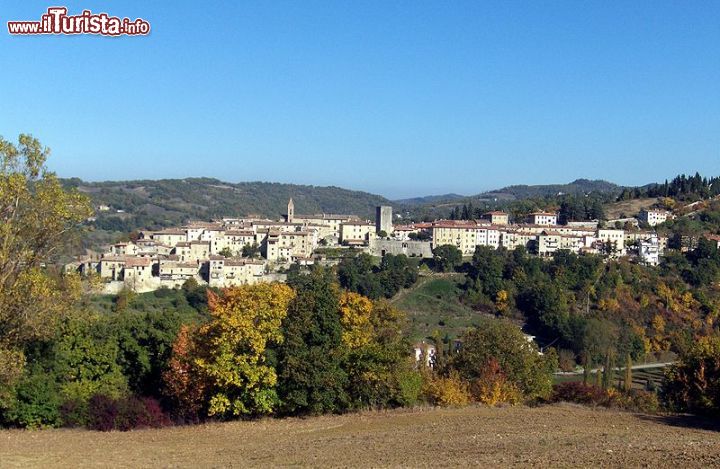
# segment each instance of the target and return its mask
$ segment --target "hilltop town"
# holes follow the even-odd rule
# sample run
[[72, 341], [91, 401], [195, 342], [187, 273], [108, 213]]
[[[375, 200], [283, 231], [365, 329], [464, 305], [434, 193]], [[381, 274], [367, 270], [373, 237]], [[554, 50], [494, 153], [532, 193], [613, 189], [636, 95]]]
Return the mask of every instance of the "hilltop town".
[[[551, 257], [556, 251], [565, 250], [576, 253], [599, 254], [611, 258], [630, 256], [645, 265], [658, 265], [668, 240], [652, 230], [640, 230], [639, 225], [653, 227], [666, 221], [672, 214], [660, 209], [645, 209], [635, 218], [625, 218], [612, 225], [595, 220], [558, 224], [558, 213], [536, 212], [521, 220], [511, 220], [507, 212], [491, 211], [478, 220], [445, 220], [408, 224], [395, 224], [391, 206], [377, 206], [374, 222], [349, 214], [296, 214], [294, 203], [290, 198], [285, 216], [278, 220], [259, 218], [225, 218], [208, 222], [194, 221], [178, 227], [154, 231], [140, 231], [136, 239], [112, 244], [103, 254], [86, 256], [67, 266], [84, 274], [96, 273], [105, 281], [105, 293], [115, 293], [126, 287], [139, 292], [150, 291], [163, 287], [176, 287], [191, 279], [215, 288], [284, 280], [284, 272], [292, 265], [332, 264], [337, 261], [325, 255], [327, 248], [353, 249], [377, 256], [404, 254], [409, 257], [431, 258], [436, 247], [447, 245], [455, 246], [463, 256], [471, 256], [478, 245], [512, 250], [521, 246], [540, 257]], [[624, 228], [608, 228], [621, 223]]]

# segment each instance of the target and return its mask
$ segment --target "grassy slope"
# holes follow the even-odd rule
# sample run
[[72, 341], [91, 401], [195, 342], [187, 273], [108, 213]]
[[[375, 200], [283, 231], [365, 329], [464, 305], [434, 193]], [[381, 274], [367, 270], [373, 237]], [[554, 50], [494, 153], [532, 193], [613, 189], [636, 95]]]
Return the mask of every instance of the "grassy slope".
[[408, 290], [401, 291], [392, 301], [395, 306], [408, 313], [410, 324], [410, 335], [412, 339], [417, 340], [431, 335], [435, 330], [439, 330], [443, 335], [447, 333], [454, 338], [467, 328], [475, 325], [481, 314], [460, 303], [461, 287], [465, 277], [461, 274], [442, 277], [422, 277], [414, 287]]

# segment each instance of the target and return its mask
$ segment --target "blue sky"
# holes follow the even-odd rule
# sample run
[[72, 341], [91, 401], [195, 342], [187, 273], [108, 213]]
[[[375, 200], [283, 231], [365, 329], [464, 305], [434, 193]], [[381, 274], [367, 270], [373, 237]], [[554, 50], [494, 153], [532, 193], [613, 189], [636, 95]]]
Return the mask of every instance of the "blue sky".
[[[720, 175], [720, 1], [569, 1], [431, 2], [415, 1], [95, 2], [0, 1], [0, 136], [14, 140], [20, 132], [32, 133], [54, 150], [49, 166], [59, 174], [93, 180], [210, 176], [233, 182], [259, 180], [346, 187], [383, 194], [391, 198], [452, 192], [470, 194], [506, 185], [568, 182], [579, 177], [607, 179], [622, 184], [644, 184], [688, 171]], [[18, 37], [7, 34], [7, 20], [33, 20], [57, 2], [76, 14], [83, 9], [148, 20], [153, 27], [150, 36], [111, 38], [87, 36]]]

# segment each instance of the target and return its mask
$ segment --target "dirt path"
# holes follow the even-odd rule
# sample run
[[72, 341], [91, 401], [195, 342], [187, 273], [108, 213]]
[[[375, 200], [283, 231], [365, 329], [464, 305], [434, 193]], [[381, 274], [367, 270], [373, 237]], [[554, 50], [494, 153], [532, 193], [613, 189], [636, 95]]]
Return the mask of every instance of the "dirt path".
[[254, 467], [261, 466], [430, 467], [505, 467], [512, 466], [609, 467], [708, 467], [720, 465], [720, 432], [699, 427], [697, 421], [643, 416], [604, 410], [596, 410], [570, 405], [531, 408], [521, 407], [495, 409], [485, 408], [407, 410], [305, 419], [265, 420], [257, 422], [241, 422], [118, 433], [99, 433], [80, 430], [0, 431], [0, 467]]

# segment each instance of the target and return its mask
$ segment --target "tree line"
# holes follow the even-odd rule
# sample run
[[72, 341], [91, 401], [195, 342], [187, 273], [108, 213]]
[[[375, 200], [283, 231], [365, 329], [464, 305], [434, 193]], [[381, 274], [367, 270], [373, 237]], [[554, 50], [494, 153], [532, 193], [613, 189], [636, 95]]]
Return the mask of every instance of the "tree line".
[[703, 177], [697, 172], [692, 176], [688, 176], [684, 174], [678, 175], [670, 181], [666, 180], [660, 184], [651, 184], [643, 187], [625, 188], [618, 197], [618, 200], [628, 200], [640, 198], [669, 197], [682, 200], [692, 200], [705, 199], [720, 195], [720, 177]]

